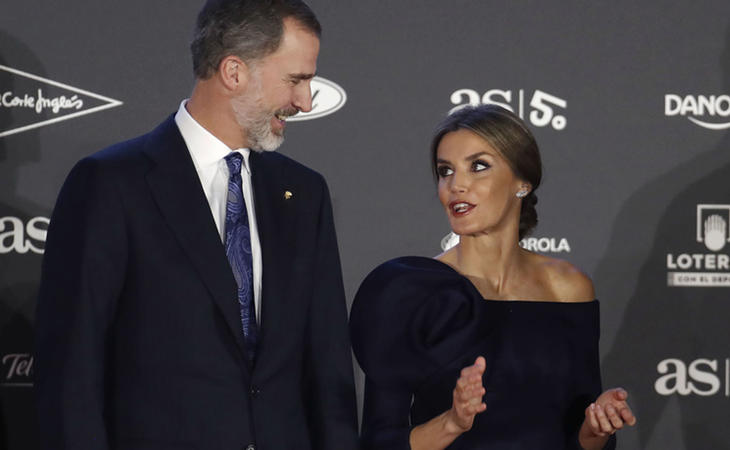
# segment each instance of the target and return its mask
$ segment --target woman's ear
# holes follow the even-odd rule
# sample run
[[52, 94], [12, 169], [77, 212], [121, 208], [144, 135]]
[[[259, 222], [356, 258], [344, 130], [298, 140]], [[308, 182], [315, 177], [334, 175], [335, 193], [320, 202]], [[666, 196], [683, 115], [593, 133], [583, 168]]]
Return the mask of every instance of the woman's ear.
[[532, 188], [531, 184], [526, 182], [521, 182], [519, 186], [518, 190], [515, 195], [519, 198], [523, 198], [525, 197], [531, 192]]

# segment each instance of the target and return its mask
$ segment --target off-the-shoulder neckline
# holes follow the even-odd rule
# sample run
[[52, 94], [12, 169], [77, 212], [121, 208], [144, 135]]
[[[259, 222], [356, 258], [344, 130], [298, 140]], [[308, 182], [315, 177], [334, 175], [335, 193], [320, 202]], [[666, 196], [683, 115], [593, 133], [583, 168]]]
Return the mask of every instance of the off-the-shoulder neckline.
[[425, 261], [434, 262], [434, 263], [459, 277], [468, 283], [468, 285], [478, 298], [488, 302], [516, 304], [544, 304], [567, 305], [582, 305], [598, 303], [598, 299], [576, 302], [568, 302], [545, 300], [510, 299], [493, 299], [483, 297], [480, 292], [471, 280], [450, 265], [433, 257], [427, 257], [415, 255], [398, 257], [396, 260], [405, 259], [419, 259]]

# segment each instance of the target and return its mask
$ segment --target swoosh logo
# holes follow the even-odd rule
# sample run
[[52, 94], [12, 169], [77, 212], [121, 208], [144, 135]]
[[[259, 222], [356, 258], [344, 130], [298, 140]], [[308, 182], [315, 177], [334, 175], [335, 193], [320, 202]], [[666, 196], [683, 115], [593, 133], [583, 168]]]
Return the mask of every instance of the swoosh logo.
[[345, 90], [337, 84], [331, 81], [321, 77], [314, 77], [311, 82], [312, 102], [312, 110], [307, 113], [301, 112], [287, 119], [287, 121], [300, 121], [314, 119], [326, 116], [335, 112], [342, 108], [346, 102], [347, 98]]
[[717, 130], [730, 129], [730, 123], [719, 123], [721, 124], [705, 122], [692, 117], [686, 117], [691, 121], [696, 124], [702, 127], [713, 130]]

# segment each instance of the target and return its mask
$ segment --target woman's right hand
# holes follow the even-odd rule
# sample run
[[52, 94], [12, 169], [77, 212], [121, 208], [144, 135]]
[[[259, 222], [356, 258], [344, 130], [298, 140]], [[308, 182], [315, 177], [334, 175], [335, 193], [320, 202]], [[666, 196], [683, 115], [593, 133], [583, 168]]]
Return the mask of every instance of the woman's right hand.
[[485, 372], [486, 362], [484, 358], [479, 356], [473, 365], [463, 368], [454, 388], [452, 407], [425, 423], [413, 428], [409, 436], [409, 442], [411, 450], [443, 450], [463, 433], [471, 429], [476, 415], [486, 410], [486, 404], [481, 400], [486, 391], [482, 384], [482, 376]]
[[453, 391], [453, 400], [452, 407], [447, 414], [447, 420], [454, 427], [453, 432], [463, 433], [471, 429], [476, 415], [486, 410], [487, 406], [483, 399], [483, 397], [486, 391], [482, 383], [482, 377], [485, 371], [486, 365], [485, 357], [478, 356], [473, 365], [463, 368], [459, 378]]

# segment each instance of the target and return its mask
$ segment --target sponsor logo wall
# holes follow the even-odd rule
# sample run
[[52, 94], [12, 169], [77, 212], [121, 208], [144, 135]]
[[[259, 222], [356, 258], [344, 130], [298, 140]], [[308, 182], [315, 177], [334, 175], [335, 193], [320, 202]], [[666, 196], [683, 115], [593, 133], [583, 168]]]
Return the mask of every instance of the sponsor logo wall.
[[730, 129], [730, 95], [725, 94], [719, 95], [689, 95], [667, 94], [665, 97], [665, 115], [668, 117], [685, 117], [694, 124], [706, 129], [715, 130], [721, 130]]
[[0, 129], [0, 138], [14, 134], [100, 111], [122, 105], [122, 102], [97, 94], [0, 64], [0, 71], [4, 71], [12, 77], [6, 86], [14, 84], [23, 86], [14, 90], [0, 86], [0, 109], [4, 109], [19, 117], [6, 129]]
[[567, 238], [541, 237], [528, 237], [520, 241], [520, 246], [530, 251], [544, 253], [563, 253], [561, 252], [569, 253], [571, 252], [571, 248]]
[[[726, 430], [730, 392], [730, 326], [730, 104], [730, 10], [724, 0], [666, 7], [663, 2], [581, 3], [565, 14], [565, 5], [508, 2], [496, 9], [486, 2], [394, 2], [385, 6], [371, 2], [310, 0], [325, 28], [317, 75], [311, 83], [313, 110], [291, 117], [282, 152], [322, 172], [331, 189], [348, 302], [370, 270], [387, 259], [412, 254], [431, 256], [459, 241], [448, 230], [427, 165], [430, 134], [443, 115], [468, 105], [497, 104], [513, 111], [526, 122], [538, 139], [545, 167], [538, 208], [541, 224], [519, 244], [527, 250], [570, 261], [592, 277], [601, 303], [601, 349], [604, 386], [625, 386], [639, 417], [639, 426], [619, 433], [619, 448], [627, 450], [730, 449], [730, 434]], [[147, 132], [172, 112], [191, 92], [193, 77], [187, 46], [201, 0], [147, 1], [148, 21], [128, 20], [135, 8], [123, 2], [105, 4], [102, 15], [97, 1], [72, 0], [30, 8], [23, 2], [8, 2], [0, 19], [0, 449], [31, 450], [38, 448], [33, 401], [33, 317], [41, 264], [55, 196], [74, 162], [111, 144]], [[362, 400], [362, 374], [357, 371], [358, 399]]]
[[465, 106], [477, 106], [481, 104], [495, 104], [505, 108], [515, 113], [525, 121], [536, 127], [544, 127], [549, 126], [556, 130], [564, 130], [567, 125], [567, 119], [563, 112], [568, 107], [567, 100], [538, 89], [533, 90], [517, 89], [488, 89], [482, 94], [472, 89], [458, 89], [452, 93], [450, 99], [452, 104], [457, 105], [449, 111], [454, 111]]
[[702, 287], [730, 287], [730, 255], [720, 252], [725, 248], [728, 241], [728, 225], [730, 221], [730, 205], [698, 204], [696, 211], [697, 218], [696, 227], [696, 242], [702, 245], [693, 245], [700, 248], [706, 252], [678, 253], [667, 253], [666, 262], [668, 273], [667, 282], [669, 286]]
[[[530, 251], [541, 253], [571, 253], [571, 248], [567, 238], [541, 237], [528, 236], [519, 242], [520, 246]], [[459, 243], [459, 236], [451, 232], [442, 238], [441, 243], [441, 249], [445, 251], [453, 247]]]
[[667, 358], [657, 363], [657, 372], [661, 375], [655, 382], [654, 386], [657, 393], [663, 396], [677, 395], [682, 396], [696, 395], [704, 397], [718, 395], [730, 397], [730, 358], [721, 359], [699, 358], [688, 362], [675, 358]]
[[0, 374], [5, 376], [0, 381], [0, 386], [5, 387], [32, 387], [33, 383], [32, 373], [33, 361], [33, 356], [29, 353], [10, 353], [3, 356], [1, 361], [3, 366], [4, 374]]
[[13, 252], [24, 254], [29, 252], [39, 254], [43, 253], [49, 219], [45, 217], [35, 217], [30, 219], [25, 222], [20, 218], [16, 217], [0, 217], [0, 255]]
[[347, 98], [345, 90], [336, 83], [318, 76], [312, 79], [310, 87], [312, 95], [312, 110], [306, 113], [301, 112], [288, 119], [288, 121], [297, 121], [314, 119], [328, 115], [336, 112], [345, 105]]

